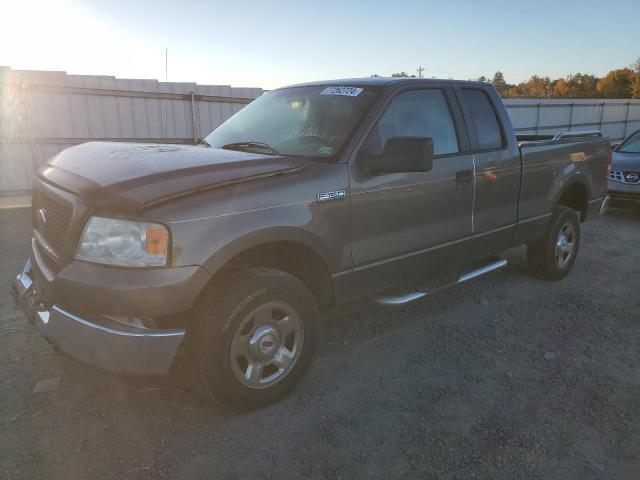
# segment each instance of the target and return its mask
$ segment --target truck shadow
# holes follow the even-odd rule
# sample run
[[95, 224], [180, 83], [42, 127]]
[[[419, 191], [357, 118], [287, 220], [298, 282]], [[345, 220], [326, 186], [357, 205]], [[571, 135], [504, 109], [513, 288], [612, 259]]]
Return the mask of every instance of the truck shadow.
[[619, 220], [640, 220], [640, 203], [637, 205], [619, 205], [611, 206], [606, 213], [606, 217], [610, 217]]

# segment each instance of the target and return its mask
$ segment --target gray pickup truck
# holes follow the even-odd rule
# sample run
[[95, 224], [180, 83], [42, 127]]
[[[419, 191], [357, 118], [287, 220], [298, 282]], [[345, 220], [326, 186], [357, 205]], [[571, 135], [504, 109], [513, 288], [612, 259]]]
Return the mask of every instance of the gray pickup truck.
[[493, 88], [486, 83], [433, 80], [368, 78], [303, 84], [271, 91], [245, 107], [195, 146], [93, 142], [70, 148], [51, 158], [39, 172], [33, 188], [31, 256], [13, 284], [15, 299], [43, 335], [64, 353], [90, 365], [119, 374], [151, 376], [182, 372], [209, 398], [225, 406], [249, 408], [273, 402], [292, 388], [309, 365], [319, 336], [319, 311], [336, 305], [369, 299], [384, 305], [400, 305], [506, 265], [498, 252], [526, 243], [530, 268], [542, 278], [561, 279], [571, 268], [579, 251], [580, 224], [606, 211], [611, 144], [596, 131], [516, 137], [503, 104]]

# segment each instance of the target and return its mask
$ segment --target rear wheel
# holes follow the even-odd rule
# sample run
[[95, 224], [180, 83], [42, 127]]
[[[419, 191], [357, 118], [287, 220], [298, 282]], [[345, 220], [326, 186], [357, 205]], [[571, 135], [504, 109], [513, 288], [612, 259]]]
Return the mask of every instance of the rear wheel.
[[265, 268], [249, 268], [232, 273], [216, 284], [200, 303], [189, 341], [199, 389], [207, 396], [223, 406], [237, 409], [254, 408], [274, 402], [285, 395], [296, 383], [309, 365], [314, 352], [318, 334], [318, 314], [315, 299], [302, 282], [287, 273], [278, 270]]
[[528, 262], [530, 271], [540, 277], [551, 280], [557, 280], [563, 278], [571, 269], [577, 257], [580, 241], [580, 225], [575, 211], [568, 207], [558, 206], [555, 210], [544, 237], [527, 245]]

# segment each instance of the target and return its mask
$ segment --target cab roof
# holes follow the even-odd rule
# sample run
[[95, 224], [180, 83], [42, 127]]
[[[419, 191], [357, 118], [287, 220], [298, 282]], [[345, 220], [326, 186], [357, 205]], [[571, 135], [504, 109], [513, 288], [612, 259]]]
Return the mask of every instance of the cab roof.
[[316, 81], [289, 85], [283, 88], [301, 87], [310, 86], [346, 86], [369, 87], [384, 87], [401, 83], [422, 84], [426, 85], [436, 83], [440, 84], [444, 82], [454, 84], [459, 84], [483, 86], [489, 85], [485, 82], [442, 79], [423, 79], [412, 77], [364, 77], [362, 78], [356, 78]]

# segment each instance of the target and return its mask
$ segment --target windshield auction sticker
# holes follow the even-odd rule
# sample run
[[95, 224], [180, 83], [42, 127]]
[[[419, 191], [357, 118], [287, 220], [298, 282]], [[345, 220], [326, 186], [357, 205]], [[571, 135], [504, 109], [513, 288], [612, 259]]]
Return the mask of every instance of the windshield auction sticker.
[[327, 87], [319, 94], [324, 95], [334, 95], [355, 97], [359, 95], [363, 90], [363, 88], [355, 87]]

